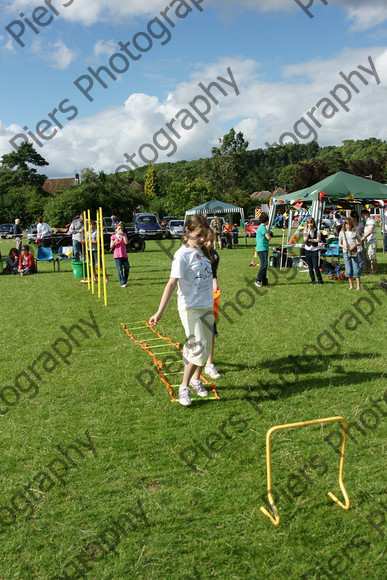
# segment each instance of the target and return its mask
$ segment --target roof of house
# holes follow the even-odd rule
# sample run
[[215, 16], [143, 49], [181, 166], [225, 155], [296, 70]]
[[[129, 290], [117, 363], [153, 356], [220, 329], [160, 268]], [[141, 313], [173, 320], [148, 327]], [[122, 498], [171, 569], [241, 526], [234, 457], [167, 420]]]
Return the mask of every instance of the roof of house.
[[44, 191], [45, 191], [51, 195], [55, 196], [58, 190], [62, 187], [68, 187], [78, 185], [78, 180], [75, 176], [70, 178], [62, 178], [48, 179], [44, 182], [42, 187]]

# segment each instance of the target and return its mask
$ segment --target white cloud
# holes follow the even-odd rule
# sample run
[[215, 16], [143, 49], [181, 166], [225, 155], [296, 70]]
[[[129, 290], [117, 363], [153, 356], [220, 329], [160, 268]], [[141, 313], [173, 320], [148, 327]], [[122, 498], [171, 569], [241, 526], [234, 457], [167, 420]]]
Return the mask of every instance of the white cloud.
[[94, 55], [98, 58], [102, 55], [106, 55], [109, 57], [116, 51], [117, 47], [117, 43], [114, 40], [102, 41], [103, 40], [96, 42], [94, 46]]
[[53, 68], [64, 69], [68, 68], [73, 61], [76, 57], [77, 53], [69, 48], [61, 41], [57, 41], [57, 42], [49, 45], [50, 52], [46, 55], [46, 60], [50, 63]]
[[[35, 147], [50, 163], [48, 170], [50, 176], [72, 174], [74, 169], [92, 166], [98, 171], [113, 172], [118, 165], [126, 163], [124, 154], [137, 153], [141, 145], [151, 142], [155, 132], [162, 128], [172, 135], [166, 125], [183, 107], [191, 110], [188, 104], [197, 94], [203, 94], [197, 83], [209, 84], [219, 76], [229, 78], [226, 69], [230, 66], [241, 94], [237, 97], [231, 87], [225, 87], [229, 94], [226, 98], [218, 93], [219, 106], [213, 103], [208, 124], [201, 120], [190, 130], [181, 129], [181, 120], [172, 125], [182, 138], [174, 137], [177, 149], [172, 157], [165, 155], [172, 150], [172, 146], [164, 152], [160, 152], [157, 161], [173, 161], [210, 156], [212, 147], [222, 135], [232, 127], [243, 132], [251, 148], [265, 147], [265, 142], [276, 142], [284, 132], [293, 131], [294, 124], [323, 98], [328, 97], [336, 85], [345, 81], [338, 75], [341, 70], [347, 75], [361, 65], [369, 69], [368, 55], [371, 55], [381, 81], [379, 86], [370, 74], [361, 72], [369, 83], [366, 87], [360, 78], [353, 76], [352, 81], [360, 88], [357, 95], [353, 89], [348, 113], [342, 107], [330, 121], [315, 113], [322, 126], [316, 129], [320, 145], [340, 144], [343, 139], [364, 139], [372, 136], [384, 139], [387, 133], [387, 119], [385, 113], [385, 105], [387, 98], [387, 49], [367, 48], [368, 49], [346, 50], [330, 60], [315, 60], [284, 67], [281, 81], [267, 82], [260, 73], [260, 63], [245, 59], [229, 58], [197, 68], [190, 81], [180, 84], [162, 100], [154, 96], [138, 93], [130, 95], [122, 106], [110, 108], [99, 114], [72, 121], [42, 148]], [[0, 124], [0, 155], [10, 151], [9, 139], [22, 128], [14, 126], [6, 127]], [[301, 143], [311, 140], [299, 138]], [[300, 68], [304, 75], [299, 77]]]
[[[139, 16], [155, 15], [162, 10], [169, 4], [171, 0], [130, 0], [117, 0], [113, 2], [109, 0], [75, 0], [69, 7], [64, 7], [66, 0], [54, 0], [54, 4], [62, 17], [71, 21], [91, 25], [101, 21], [121, 22], [124, 18], [133, 18]], [[387, 9], [386, 0], [328, 0], [328, 6], [324, 9], [329, 10], [329, 5], [340, 4], [346, 11], [349, 19], [355, 28], [364, 29], [380, 24], [387, 19]], [[294, 0], [203, 0], [201, 5], [204, 10], [210, 6], [214, 6], [223, 12], [228, 14], [234, 10], [246, 8], [264, 12], [271, 11], [281, 11], [285, 12], [301, 10]], [[36, 6], [36, 0], [6, 0], [1, 3], [10, 14], [16, 14], [22, 9], [29, 9]], [[321, 9], [325, 5], [316, 0], [311, 10]], [[170, 10], [175, 10], [176, 6]]]

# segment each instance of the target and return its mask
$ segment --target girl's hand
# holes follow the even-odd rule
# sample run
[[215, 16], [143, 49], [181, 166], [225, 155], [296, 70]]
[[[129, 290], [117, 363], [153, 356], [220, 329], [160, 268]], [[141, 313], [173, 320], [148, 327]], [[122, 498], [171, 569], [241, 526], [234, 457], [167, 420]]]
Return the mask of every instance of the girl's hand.
[[357, 244], [353, 244], [350, 248], [350, 251], [353, 251], [357, 246]]
[[152, 316], [151, 317], [149, 320], [149, 324], [152, 326], [155, 326], [158, 322], [161, 319], [162, 315], [161, 316], [158, 312]]

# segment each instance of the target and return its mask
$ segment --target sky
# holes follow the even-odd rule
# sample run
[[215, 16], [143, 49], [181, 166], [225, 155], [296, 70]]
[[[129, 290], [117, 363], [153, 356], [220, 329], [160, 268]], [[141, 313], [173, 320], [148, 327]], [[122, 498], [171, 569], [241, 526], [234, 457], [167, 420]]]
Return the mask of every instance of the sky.
[[0, 156], [11, 151], [27, 139], [49, 163], [44, 172], [50, 177], [67, 177], [87, 167], [108, 173], [125, 170], [155, 162], [189, 160], [211, 156], [211, 150], [231, 128], [242, 132], [251, 149], [279, 144], [317, 140], [320, 145], [339, 145], [346, 139], [387, 138], [387, 0], [201, 0], [0, 0], [0, 55], [2, 78], [0, 94]]

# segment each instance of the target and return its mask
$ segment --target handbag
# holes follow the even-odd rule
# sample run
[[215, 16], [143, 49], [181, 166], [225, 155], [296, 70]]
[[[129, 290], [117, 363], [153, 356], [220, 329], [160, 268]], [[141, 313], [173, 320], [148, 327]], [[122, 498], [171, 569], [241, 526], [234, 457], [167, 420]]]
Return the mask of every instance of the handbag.
[[[357, 249], [353, 250], [348, 249], [347, 254], [348, 257], [351, 258], [356, 258], [358, 254]], [[347, 247], [350, 248], [350, 246], [348, 242], [347, 237], [345, 232], [343, 232], [344, 234], [345, 242]]]

